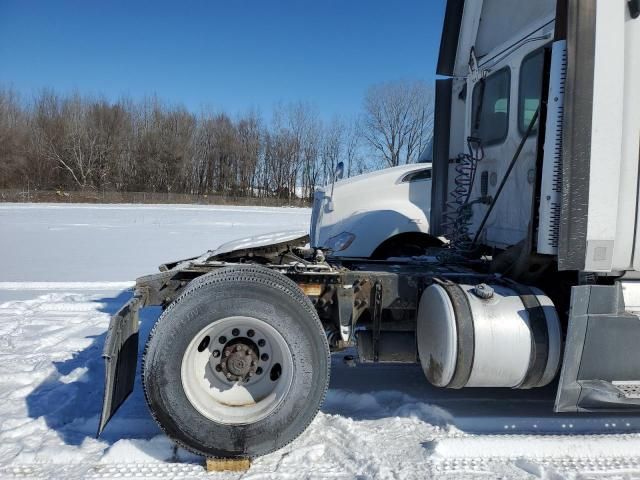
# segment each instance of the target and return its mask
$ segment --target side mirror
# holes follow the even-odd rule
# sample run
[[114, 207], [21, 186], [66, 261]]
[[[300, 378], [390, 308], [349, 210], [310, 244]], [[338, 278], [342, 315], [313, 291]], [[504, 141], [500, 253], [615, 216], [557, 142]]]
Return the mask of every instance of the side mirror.
[[344, 162], [340, 161], [337, 165], [334, 174], [334, 181], [342, 179], [344, 175]]

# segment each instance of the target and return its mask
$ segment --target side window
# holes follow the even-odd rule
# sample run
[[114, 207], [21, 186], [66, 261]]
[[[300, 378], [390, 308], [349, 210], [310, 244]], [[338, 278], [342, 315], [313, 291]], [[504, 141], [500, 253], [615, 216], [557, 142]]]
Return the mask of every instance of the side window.
[[[520, 70], [520, 75], [518, 101], [518, 127], [520, 132], [524, 134], [529, 126], [534, 114], [540, 103], [542, 87], [544, 56], [544, 50], [540, 49], [528, 55], [522, 62]], [[535, 125], [533, 132], [537, 131], [537, 125]]]
[[432, 171], [429, 167], [429, 169], [421, 170], [409, 173], [402, 179], [402, 183], [408, 182], [412, 182], [431, 179], [432, 177]]
[[506, 68], [494, 73], [474, 85], [472, 101], [472, 136], [479, 137], [485, 145], [500, 143], [505, 139], [508, 133], [509, 102], [510, 90], [510, 70]]

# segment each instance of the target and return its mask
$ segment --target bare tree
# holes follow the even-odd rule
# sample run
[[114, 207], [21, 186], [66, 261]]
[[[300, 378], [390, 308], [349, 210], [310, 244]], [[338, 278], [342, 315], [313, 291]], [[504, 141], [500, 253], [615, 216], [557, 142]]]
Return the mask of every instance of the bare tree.
[[262, 131], [261, 119], [256, 112], [250, 112], [238, 120], [237, 129], [237, 133], [238, 137], [237, 144], [238, 151], [236, 155], [237, 159], [237, 181], [239, 193], [244, 196], [253, 196], [256, 179], [256, 175], [261, 153]]
[[69, 99], [61, 100], [53, 92], [44, 91], [37, 100], [35, 122], [39, 153], [43, 157], [64, 170], [71, 176], [77, 187], [82, 189], [86, 187], [92, 172], [94, 157], [93, 151], [94, 140], [88, 136], [84, 125], [82, 102], [76, 94]]
[[21, 108], [19, 96], [15, 91], [8, 89], [0, 89], [0, 186], [5, 188], [21, 182], [26, 172], [25, 151], [25, 145], [28, 135], [28, 117]]
[[303, 159], [303, 174], [302, 183], [303, 197], [307, 199], [313, 198], [315, 190], [321, 180], [321, 176], [322, 170], [321, 166], [322, 132], [322, 122], [315, 116], [309, 124], [302, 149]]
[[373, 151], [382, 157], [387, 166], [396, 166], [402, 163], [411, 163], [418, 158], [420, 151], [428, 141], [433, 112], [433, 99], [432, 90], [422, 81], [397, 81], [374, 85], [367, 91], [364, 100], [364, 112], [362, 122], [362, 133], [364, 138]]
[[181, 192], [243, 196], [276, 196], [291, 200], [297, 197], [310, 199], [319, 185], [329, 182], [339, 161], [344, 161], [347, 176], [362, 173], [371, 166], [365, 147], [371, 147], [389, 165], [415, 160], [429, 140], [431, 133], [431, 107], [429, 91], [421, 82], [402, 82], [372, 87], [367, 94], [364, 115], [360, 125], [353, 119], [335, 118], [324, 124], [316, 108], [304, 101], [275, 106], [270, 123], [264, 125], [258, 113], [250, 112], [233, 118], [225, 112], [202, 111], [198, 117], [181, 106], [167, 105], [155, 96], [136, 101], [125, 98], [116, 102], [74, 94], [60, 95], [45, 89], [28, 104], [12, 91], [0, 88], [0, 188], [91, 189], [126, 191]]
[[331, 182], [338, 163], [341, 159], [343, 154], [344, 141], [343, 136], [343, 123], [339, 118], [334, 117], [329, 125], [325, 128], [323, 142], [322, 155], [323, 177], [326, 184]]
[[319, 121], [318, 114], [315, 108], [308, 103], [299, 102], [288, 105], [285, 110], [286, 119], [286, 127], [292, 139], [292, 154], [289, 171], [289, 178], [290, 182], [287, 188], [290, 198], [298, 194], [298, 186], [304, 187], [306, 161], [313, 161], [313, 152], [314, 148], [313, 143], [317, 141], [318, 135], [317, 133]]
[[347, 173], [347, 177], [350, 177], [354, 175], [362, 174], [365, 170], [364, 159], [361, 152], [362, 136], [360, 124], [357, 118], [355, 118], [346, 124], [344, 133], [345, 141], [345, 156]]

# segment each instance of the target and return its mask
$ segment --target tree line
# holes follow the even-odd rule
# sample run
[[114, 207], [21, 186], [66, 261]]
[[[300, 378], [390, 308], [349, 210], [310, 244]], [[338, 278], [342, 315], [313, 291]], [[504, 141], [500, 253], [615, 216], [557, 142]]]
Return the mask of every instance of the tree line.
[[301, 102], [275, 106], [267, 122], [256, 110], [233, 116], [225, 112], [205, 111], [196, 114], [181, 106], [170, 105], [153, 96], [137, 102], [126, 98], [115, 102], [75, 94], [61, 95], [46, 89], [26, 102], [12, 89], [0, 88], [0, 189], [95, 190], [126, 192], [162, 192], [225, 195], [243, 197], [311, 198], [316, 187], [330, 181], [338, 163], [345, 163], [345, 175], [352, 176], [372, 169], [416, 161], [431, 139], [433, 105], [431, 89], [422, 81], [399, 81], [371, 86], [365, 94], [361, 114], [354, 118], [322, 120], [314, 106]]

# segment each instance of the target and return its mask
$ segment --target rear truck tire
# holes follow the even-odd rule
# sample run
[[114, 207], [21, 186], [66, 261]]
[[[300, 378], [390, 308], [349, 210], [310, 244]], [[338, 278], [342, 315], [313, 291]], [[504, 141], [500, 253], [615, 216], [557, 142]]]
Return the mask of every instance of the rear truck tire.
[[244, 274], [256, 274], [263, 275], [282, 283], [285, 286], [289, 288], [291, 294], [304, 299], [308, 298], [295, 282], [277, 271], [271, 269], [258, 264], [244, 263], [221, 268], [207, 273], [193, 279], [185, 288], [183, 293], [186, 293], [197, 288], [204, 283], [208, 282], [213, 277], [223, 275], [236, 274], [241, 272]]
[[145, 349], [142, 374], [145, 396], [152, 416], [168, 436], [178, 444], [195, 453], [209, 457], [257, 457], [281, 448], [299, 436], [313, 420], [322, 403], [329, 383], [330, 365], [329, 348], [322, 325], [311, 302], [292, 281], [280, 274], [259, 266], [250, 265], [226, 268], [200, 278], [196, 285], [191, 285], [165, 311], [154, 326]]

